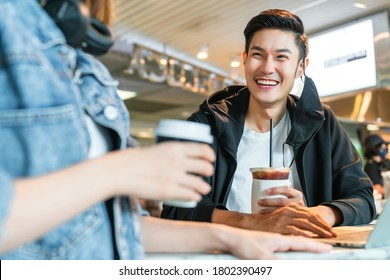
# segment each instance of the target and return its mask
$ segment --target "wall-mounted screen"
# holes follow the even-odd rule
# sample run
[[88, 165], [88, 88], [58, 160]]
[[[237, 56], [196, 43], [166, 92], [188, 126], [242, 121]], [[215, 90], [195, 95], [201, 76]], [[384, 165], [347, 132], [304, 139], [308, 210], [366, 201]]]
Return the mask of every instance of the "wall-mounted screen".
[[309, 36], [309, 64], [306, 70], [306, 74], [314, 80], [320, 97], [359, 90], [376, 86], [377, 80], [373, 35], [373, 23], [371, 19], [368, 19], [316, 35]]

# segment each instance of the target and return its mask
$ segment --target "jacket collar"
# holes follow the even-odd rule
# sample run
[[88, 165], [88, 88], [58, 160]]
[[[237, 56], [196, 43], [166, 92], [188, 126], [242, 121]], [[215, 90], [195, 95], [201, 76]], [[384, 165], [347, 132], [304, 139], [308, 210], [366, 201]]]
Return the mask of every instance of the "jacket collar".
[[[237, 149], [242, 136], [249, 102], [250, 92], [246, 86], [230, 86], [217, 92], [212, 95], [200, 105], [200, 111], [209, 111], [213, 115], [214, 123], [216, 130], [216, 138], [222, 143], [224, 143], [225, 148], [234, 155], [237, 153]], [[315, 133], [324, 121], [324, 110], [319, 98], [314, 82], [310, 78], [306, 76], [303, 90], [300, 98], [292, 95], [288, 95], [287, 106], [292, 124], [290, 133], [286, 142], [294, 147], [300, 146], [313, 137]]]
[[206, 100], [200, 106], [200, 111], [208, 111], [212, 114], [214, 123], [213, 125], [216, 127], [215, 136], [220, 143], [224, 143], [225, 148], [234, 155], [237, 153], [237, 149], [243, 132], [246, 114], [248, 108], [250, 92], [246, 86], [230, 86], [215, 93]]
[[325, 116], [323, 106], [320, 101], [315, 85], [312, 79], [306, 76], [303, 90], [300, 99], [290, 94], [287, 104], [287, 108], [289, 112], [292, 124], [290, 134], [289, 133], [286, 143], [295, 147], [301, 145], [314, 136], [314, 135], [325, 119]]

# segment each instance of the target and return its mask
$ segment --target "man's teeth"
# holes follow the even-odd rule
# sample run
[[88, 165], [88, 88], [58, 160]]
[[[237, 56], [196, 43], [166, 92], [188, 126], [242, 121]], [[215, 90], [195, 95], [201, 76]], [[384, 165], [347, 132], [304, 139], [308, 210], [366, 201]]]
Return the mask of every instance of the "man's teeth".
[[257, 84], [268, 85], [272, 86], [276, 86], [278, 83], [279, 82], [268, 80], [257, 80], [257, 82], [256, 80]]

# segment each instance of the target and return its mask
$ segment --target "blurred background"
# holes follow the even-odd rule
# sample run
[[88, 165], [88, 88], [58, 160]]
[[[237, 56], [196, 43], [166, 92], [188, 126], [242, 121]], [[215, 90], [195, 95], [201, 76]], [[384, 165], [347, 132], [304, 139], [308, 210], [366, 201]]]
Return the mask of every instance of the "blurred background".
[[[309, 40], [309, 53], [310, 63], [306, 73], [316, 81], [321, 99], [324, 103], [329, 104], [347, 131], [358, 150], [362, 152], [361, 140], [370, 133], [377, 133], [390, 142], [390, 87], [390, 71], [389, 0], [300, 0], [296, 1], [212, 0], [116, 0], [116, 17], [111, 27], [115, 37], [115, 43], [110, 53], [100, 58], [120, 83], [119, 87], [131, 115], [131, 134], [144, 146], [154, 142], [154, 129], [161, 118], [185, 119], [198, 108], [199, 104], [213, 92], [230, 84], [245, 84], [241, 55], [244, 48], [244, 40], [243, 31], [247, 22], [260, 11], [271, 8], [279, 8], [293, 11], [303, 20]], [[299, 95], [302, 85], [298, 80], [292, 93]]]

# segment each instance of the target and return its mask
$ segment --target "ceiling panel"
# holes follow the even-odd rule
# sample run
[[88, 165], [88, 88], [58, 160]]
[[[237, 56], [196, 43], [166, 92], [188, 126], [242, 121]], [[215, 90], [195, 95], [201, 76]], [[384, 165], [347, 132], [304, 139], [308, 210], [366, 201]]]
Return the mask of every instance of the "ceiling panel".
[[368, 9], [360, 9], [353, 6], [353, 0], [320, 0], [312, 1], [308, 0], [292, 1], [214, 0], [181, 0], [117, 0], [117, 15], [113, 27], [116, 36], [131, 41], [134, 32], [153, 39], [190, 56], [194, 56], [201, 46], [207, 44], [210, 52], [209, 63], [222, 69], [229, 73], [229, 61], [232, 56], [243, 51], [244, 43], [243, 30], [248, 20], [262, 10], [270, 8], [281, 8], [295, 11], [302, 18], [308, 34], [354, 19], [385, 8], [390, 8], [390, 0], [368, 0]]

